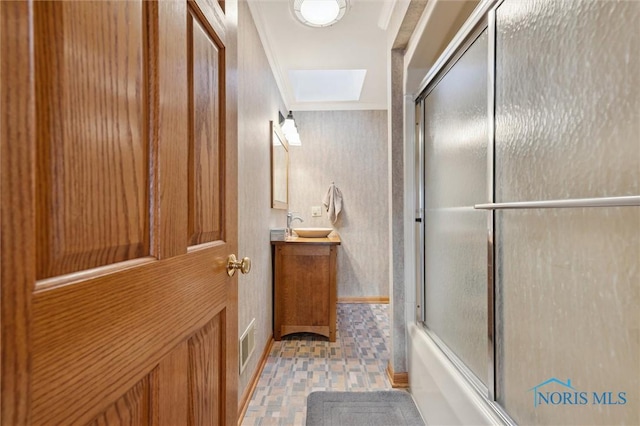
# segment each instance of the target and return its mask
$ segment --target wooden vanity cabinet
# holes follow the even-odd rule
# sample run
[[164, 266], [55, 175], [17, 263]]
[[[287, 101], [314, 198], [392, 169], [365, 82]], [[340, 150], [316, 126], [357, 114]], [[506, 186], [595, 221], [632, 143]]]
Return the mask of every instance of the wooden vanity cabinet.
[[296, 238], [289, 241], [272, 242], [274, 249], [274, 338], [277, 342], [285, 335], [294, 333], [305, 332], [315, 333], [328, 337], [333, 343], [336, 339], [336, 306], [337, 292], [336, 288], [337, 256], [337, 246], [341, 243], [338, 237], [330, 238]]

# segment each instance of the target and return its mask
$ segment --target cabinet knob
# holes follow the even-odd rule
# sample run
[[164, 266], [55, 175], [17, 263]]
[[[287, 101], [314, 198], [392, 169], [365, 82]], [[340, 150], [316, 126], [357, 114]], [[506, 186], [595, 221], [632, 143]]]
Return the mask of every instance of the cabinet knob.
[[227, 260], [227, 273], [230, 277], [234, 276], [236, 270], [240, 270], [242, 274], [247, 274], [251, 269], [251, 261], [249, 257], [245, 257], [241, 260], [237, 260], [235, 254], [230, 254]]

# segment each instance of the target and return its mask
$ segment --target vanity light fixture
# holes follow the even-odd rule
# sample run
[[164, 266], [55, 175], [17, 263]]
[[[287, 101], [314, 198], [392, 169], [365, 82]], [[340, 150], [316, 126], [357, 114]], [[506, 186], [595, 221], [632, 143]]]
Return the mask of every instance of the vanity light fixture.
[[[301, 146], [301, 142], [300, 137], [298, 133], [297, 127], [291, 111], [290, 110], [285, 120], [283, 122], [281, 119], [281, 128], [287, 141], [290, 146]], [[282, 114], [279, 115], [283, 118]]]
[[343, 18], [348, 8], [348, 0], [291, 0], [294, 16], [302, 23], [308, 26], [315, 27], [325, 27], [333, 25]]

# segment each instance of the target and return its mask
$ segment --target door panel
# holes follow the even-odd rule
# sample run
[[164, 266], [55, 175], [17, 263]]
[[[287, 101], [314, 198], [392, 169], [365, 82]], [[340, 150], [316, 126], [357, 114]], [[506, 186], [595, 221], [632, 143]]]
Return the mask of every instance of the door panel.
[[156, 414], [157, 422], [160, 426], [174, 426], [185, 422], [188, 417], [188, 407], [189, 393], [183, 391], [188, 388], [188, 375], [183, 373], [188, 370], [188, 342], [184, 341], [162, 360], [154, 372], [155, 377], [157, 377], [157, 393], [154, 394], [153, 409]]
[[152, 253], [156, 258], [161, 259], [186, 253], [185, 236], [187, 232], [187, 212], [185, 208], [188, 196], [184, 188], [187, 177], [188, 145], [184, 142], [188, 137], [188, 88], [185, 78], [176, 78], [187, 74], [187, 33], [184, 26], [187, 19], [187, 2], [177, 1], [145, 2], [151, 16], [157, 16], [157, 19], [149, 19], [150, 73], [150, 87], [162, 87], [162, 90], [150, 90], [150, 117], [158, 117], [149, 124], [152, 130], [150, 136], [152, 146], [151, 153], [152, 162], [151, 175], [156, 184], [153, 190], [153, 199], [151, 206], [153, 220], [151, 237]]
[[[640, 321], [638, 287], [640, 280], [638, 261], [640, 257], [640, 207], [612, 207], [604, 208], [530, 210], [498, 212], [496, 220], [496, 240], [500, 247], [497, 267], [499, 289], [496, 308], [499, 313], [497, 361], [500, 367], [498, 400], [518, 424], [638, 424], [638, 400], [630, 396], [624, 405], [616, 405], [618, 392], [632, 393], [638, 387], [640, 346], [637, 338]], [[533, 405], [536, 395], [529, 389], [553, 376], [564, 382], [569, 379], [577, 392], [585, 392], [589, 401], [576, 402], [576, 407], [548, 404]], [[608, 404], [593, 404], [593, 392], [612, 391], [615, 398]], [[567, 390], [561, 386], [557, 388], [553, 386], [540, 388], [542, 393]]]
[[[495, 213], [496, 263], [496, 398], [517, 424], [640, 424], [640, 408], [637, 396], [639, 374], [640, 274], [640, 207], [503, 210]], [[640, 66], [638, 21], [640, 17], [639, 2], [549, 2], [505, 0], [496, 11], [495, 189], [497, 202], [523, 202], [590, 197], [633, 196], [640, 194], [640, 120]], [[571, 401], [544, 401], [540, 398], [559, 393], [582, 396]], [[602, 404], [595, 395], [609, 394]], [[626, 392], [629, 397], [625, 402], [617, 398]], [[539, 52], [533, 61], [530, 52]]]
[[190, 124], [189, 151], [189, 244], [194, 245], [215, 241], [221, 238], [222, 213], [221, 204], [224, 194], [221, 193], [221, 171], [225, 165], [220, 162], [224, 146], [221, 142], [224, 128], [221, 124], [224, 119], [221, 113], [220, 105], [223, 100], [220, 82], [224, 74], [220, 68], [224, 63], [220, 59], [220, 47], [194, 14], [190, 12], [189, 19], [190, 38], [189, 60], [191, 84], [190, 101]]
[[114, 403], [90, 423], [91, 426], [124, 425], [140, 425], [149, 424], [147, 413], [149, 412], [150, 392], [150, 380], [148, 376], [139, 382], [128, 392]]
[[[638, 46], [640, 42], [640, 31], [629, 30], [640, 20], [640, 9], [635, 1], [563, 1], [543, 3], [535, 1], [514, 1], [505, 3], [497, 9], [496, 66], [496, 181], [506, 183], [496, 187], [496, 202], [623, 196], [637, 195], [640, 191], [637, 175], [640, 168], [640, 119], [640, 82]], [[540, 52], [534, 60], [529, 52]]]
[[[237, 279], [226, 275], [226, 256], [237, 251], [236, 186], [236, 83], [227, 81], [224, 66], [235, 66], [235, 2], [226, 2], [227, 17], [217, 3], [176, 1], [151, 2], [0, 2], [0, 86], [0, 134], [2, 305], [2, 424], [235, 424], [237, 411]], [[198, 212], [202, 218], [217, 217], [215, 227], [203, 220], [206, 231], [216, 227], [215, 237], [189, 250], [187, 203], [193, 180], [189, 180], [189, 125], [204, 122], [199, 163], [206, 165], [198, 183], [207, 190]], [[189, 16], [196, 16], [206, 34], [196, 56], [188, 56]], [[197, 102], [189, 95], [193, 81], [215, 82], [217, 91], [198, 91]], [[218, 68], [213, 72], [188, 65], [203, 57]], [[189, 110], [192, 101], [208, 107]]]
[[425, 323], [466, 365], [483, 383], [487, 385], [487, 292], [486, 287], [487, 267], [486, 214], [473, 209], [473, 204], [486, 200], [487, 186], [487, 145], [488, 141], [487, 106], [488, 35], [486, 29], [473, 42], [463, 55], [440, 80], [424, 100], [425, 116], [424, 151], [425, 173]]
[[191, 410], [189, 417], [189, 424], [194, 425], [208, 424], [213, 419], [215, 424], [223, 424], [222, 412], [219, 401], [216, 397], [221, 394], [221, 375], [223, 358], [221, 353], [223, 320], [223, 315], [218, 315], [189, 339], [189, 396], [198, 403], [190, 404]]
[[195, 253], [184, 255], [107, 275], [83, 282], [37, 293], [34, 298], [33, 339], [33, 420], [38, 423], [62, 421], [71, 409], [75, 415], [82, 416], [84, 408], [121, 394], [154, 368], [168, 351], [207, 324], [211, 318], [223, 310], [227, 295], [227, 282], [214, 283], [210, 277], [225, 268], [222, 261], [216, 269], [216, 259], [209, 250], [200, 250]]
[[146, 57], [143, 28], [147, 25], [142, 2], [36, 2], [33, 9], [34, 23], [38, 36], [34, 38], [35, 46], [36, 129], [37, 181], [37, 278], [42, 279], [149, 255], [148, 139], [145, 123], [147, 119], [144, 99], [147, 94], [144, 80]]

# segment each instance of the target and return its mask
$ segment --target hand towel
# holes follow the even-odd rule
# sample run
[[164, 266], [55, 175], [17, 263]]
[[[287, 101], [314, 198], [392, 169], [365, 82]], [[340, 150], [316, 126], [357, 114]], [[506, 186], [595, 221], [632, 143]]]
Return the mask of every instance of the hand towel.
[[342, 196], [341, 191], [337, 188], [333, 182], [332, 182], [323, 200], [323, 204], [328, 214], [329, 219], [334, 225], [342, 209]]

